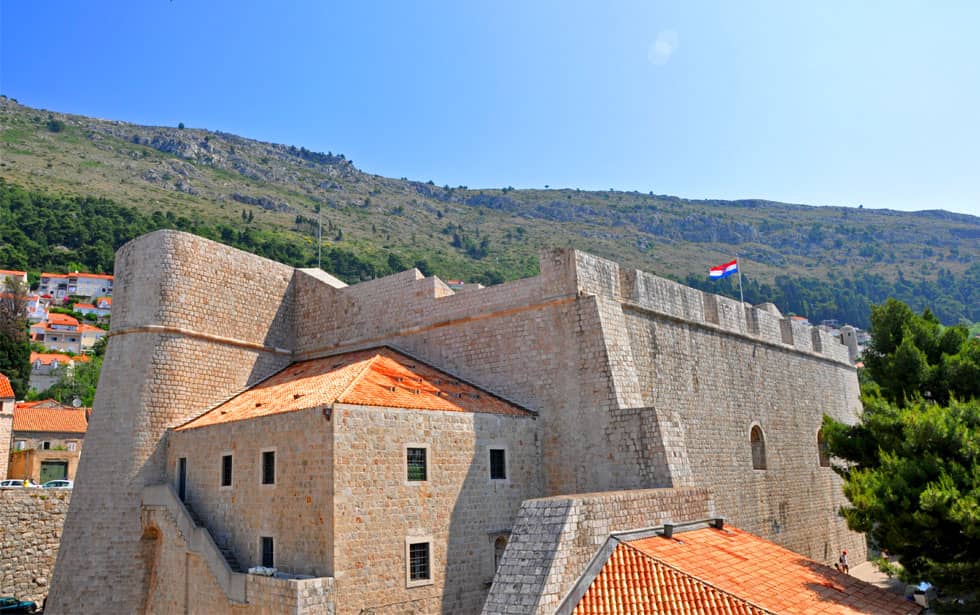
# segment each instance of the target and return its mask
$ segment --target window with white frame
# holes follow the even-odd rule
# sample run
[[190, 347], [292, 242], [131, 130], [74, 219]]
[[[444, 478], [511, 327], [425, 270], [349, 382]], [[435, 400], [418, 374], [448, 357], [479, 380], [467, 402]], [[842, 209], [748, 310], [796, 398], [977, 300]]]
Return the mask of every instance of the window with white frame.
[[412, 587], [432, 584], [432, 537], [406, 538], [406, 587]]
[[428, 481], [428, 447], [424, 445], [411, 444], [406, 446], [406, 481], [410, 483], [418, 483]]

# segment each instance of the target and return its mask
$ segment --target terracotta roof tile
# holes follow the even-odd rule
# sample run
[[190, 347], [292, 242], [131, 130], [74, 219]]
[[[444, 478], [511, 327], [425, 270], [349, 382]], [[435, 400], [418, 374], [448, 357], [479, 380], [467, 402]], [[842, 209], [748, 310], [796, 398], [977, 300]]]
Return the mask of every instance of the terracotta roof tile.
[[0, 399], [11, 399], [16, 398], [10, 382], [7, 376], [3, 374], [0, 374]]
[[416, 360], [388, 348], [376, 348], [295, 363], [209, 411], [177, 428], [182, 430], [329, 405], [335, 403], [439, 411], [474, 412], [533, 417], [533, 413]]
[[[756, 613], [763, 612], [808, 614], [831, 613], [840, 615], [859, 614], [904, 615], [921, 612], [919, 607], [895, 595], [736, 528], [729, 526], [722, 530], [707, 528], [675, 533], [672, 539], [657, 536], [629, 541], [618, 546], [576, 608], [575, 614], [608, 613]], [[633, 607], [634, 600], [655, 606], [669, 603], [674, 606], [657, 610], [651, 606]], [[749, 610], [735, 610], [736, 603]], [[616, 554], [626, 546], [630, 551]]]
[[12, 430], [16, 432], [50, 432], [73, 433], [85, 433], [87, 429], [86, 410], [81, 408], [53, 408], [19, 405], [15, 407]]
[[62, 325], [77, 326], [79, 323], [77, 319], [71, 316], [64, 314], [52, 312], [48, 317], [48, 325]]
[[66, 354], [54, 353], [45, 353], [31, 352], [30, 357], [30, 361], [32, 364], [39, 360], [42, 365], [49, 365], [55, 360], [61, 364], [67, 364], [73, 361], [82, 358], [80, 357], [72, 357]]

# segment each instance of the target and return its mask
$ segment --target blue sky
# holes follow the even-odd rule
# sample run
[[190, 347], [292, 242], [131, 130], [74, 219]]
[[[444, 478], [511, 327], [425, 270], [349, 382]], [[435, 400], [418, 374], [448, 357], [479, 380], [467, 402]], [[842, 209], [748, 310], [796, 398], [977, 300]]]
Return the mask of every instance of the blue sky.
[[3, 0], [0, 6], [0, 91], [30, 106], [147, 124], [184, 124], [347, 155], [366, 172], [473, 187], [566, 187], [651, 191], [693, 198], [763, 198], [799, 203], [916, 210], [941, 208], [980, 216], [980, 2], [592, 2], [273, 2], [223, 1], [57, 2]]

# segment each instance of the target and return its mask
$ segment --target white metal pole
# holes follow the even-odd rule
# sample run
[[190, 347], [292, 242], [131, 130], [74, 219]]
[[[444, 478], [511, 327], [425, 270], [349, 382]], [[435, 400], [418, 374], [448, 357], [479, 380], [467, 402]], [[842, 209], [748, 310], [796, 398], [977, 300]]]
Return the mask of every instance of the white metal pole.
[[740, 297], [740, 301], [744, 304], [744, 298], [742, 284], [742, 276], [741, 267], [737, 253], [736, 256], [736, 263], [739, 283]]

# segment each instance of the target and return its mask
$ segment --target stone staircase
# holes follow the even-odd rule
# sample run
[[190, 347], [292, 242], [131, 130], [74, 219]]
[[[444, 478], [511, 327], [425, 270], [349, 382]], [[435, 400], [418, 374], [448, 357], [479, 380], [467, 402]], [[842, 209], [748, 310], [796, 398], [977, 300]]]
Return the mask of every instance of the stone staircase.
[[[213, 534], [212, 537], [215, 541], [215, 544], [232, 571], [241, 573], [245, 571], [241, 565], [231, 546], [225, 541], [219, 542]], [[202, 521], [200, 517], [189, 503], [184, 500], [183, 505], [195, 526], [206, 529], [208, 528]]]
[[203, 558], [231, 603], [247, 604], [246, 589], [248, 576], [242, 572], [240, 564], [232, 551], [227, 547], [219, 547], [208, 530], [201, 522], [196, 512], [179, 499], [171, 484], [146, 485], [142, 491], [142, 502], [144, 509], [165, 511], [176, 524], [178, 529], [187, 542], [187, 548]]

